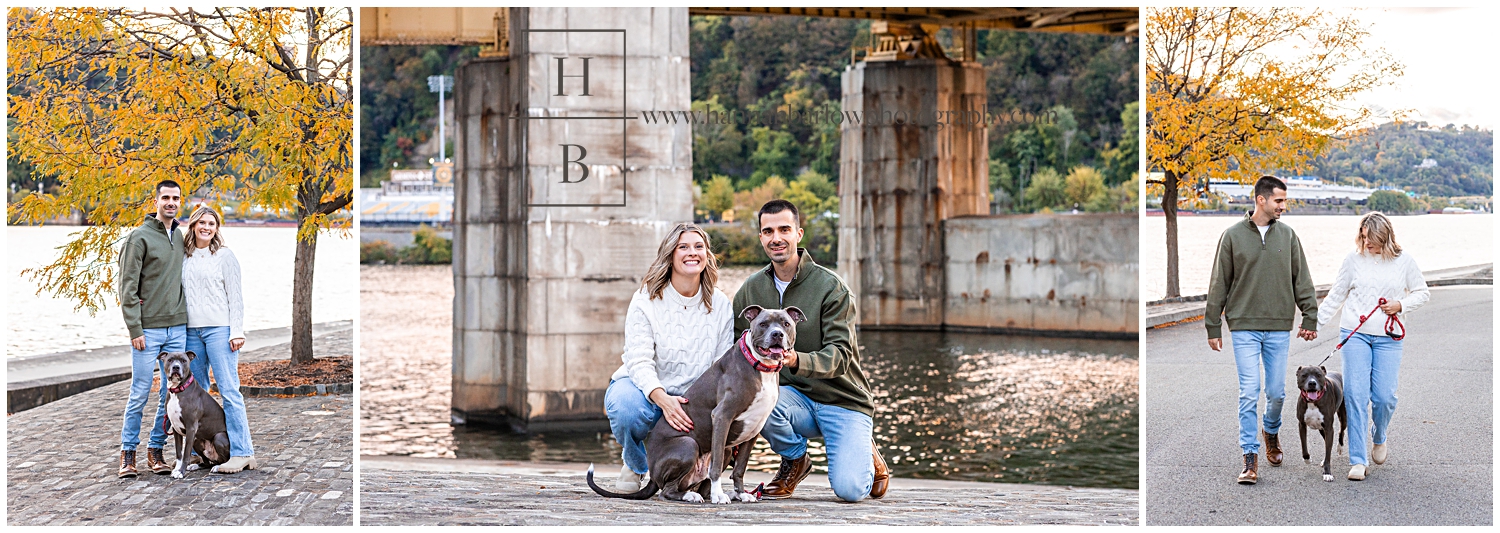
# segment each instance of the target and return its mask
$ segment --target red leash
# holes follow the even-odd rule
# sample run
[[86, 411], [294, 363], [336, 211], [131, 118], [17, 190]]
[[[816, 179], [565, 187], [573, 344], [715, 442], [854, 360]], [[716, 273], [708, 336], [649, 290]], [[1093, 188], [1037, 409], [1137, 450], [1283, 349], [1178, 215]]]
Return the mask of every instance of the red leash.
[[[1406, 334], [1405, 326], [1400, 320], [1398, 314], [1389, 314], [1387, 318], [1385, 326], [1385, 333], [1393, 339], [1399, 341], [1403, 339]], [[1342, 341], [1336, 346], [1336, 350], [1341, 349], [1358, 329], [1384, 305], [1389, 302], [1384, 298], [1381, 297], [1376, 307], [1367, 315], [1362, 315], [1359, 323], [1353, 331]], [[1401, 334], [1394, 333], [1396, 326], [1400, 328]]]
[[[1320, 366], [1329, 359], [1335, 353], [1341, 349], [1370, 317], [1374, 316], [1377, 311], [1380, 311], [1380, 306], [1384, 305], [1389, 302], [1384, 298], [1381, 297], [1375, 308], [1367, 315], [1361, 315], [1360, 321], [1356, 328], [1337, 345], [1319, 364]], [[1385, 333], [1394, 340], [1400, 341], [1405, 338], [1406, 332], [1404, 325], [1400, 320], [1398, 315], [1387, 315], [1385, 327]], [[1396, 326], [1400, 328], [1401, 334], [1394, 333]]]

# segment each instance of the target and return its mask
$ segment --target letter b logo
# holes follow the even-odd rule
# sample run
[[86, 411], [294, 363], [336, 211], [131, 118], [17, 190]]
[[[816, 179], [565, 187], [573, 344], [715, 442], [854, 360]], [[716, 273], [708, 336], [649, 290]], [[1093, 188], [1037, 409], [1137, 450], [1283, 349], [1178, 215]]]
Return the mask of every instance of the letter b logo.
[[[581, 161], [587, 155], [587, 151], [582, 145], [570, 144], [560, 144], [563, 149], [563, 174], [562, 183], [578, 183], [586, 180], [589, 176], [590, 171], [588, 165]], [[577, 181], [569, 181], [569, 165], [577, 164], [583, 170], [583, 175]], [[576, 147], [579, 152], [577, 159], [569, 159], [570, 147]]]

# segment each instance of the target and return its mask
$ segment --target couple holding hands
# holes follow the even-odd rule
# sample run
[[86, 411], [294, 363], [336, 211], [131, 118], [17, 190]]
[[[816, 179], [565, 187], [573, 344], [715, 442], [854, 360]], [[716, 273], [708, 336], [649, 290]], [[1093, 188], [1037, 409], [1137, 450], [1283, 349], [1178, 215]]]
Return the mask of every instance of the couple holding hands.
[[[1279, 218], [1287, 206], [1287, 185], [1277, 177], [1263, 175], [1254, 186], [1255, 210], [1244, 220], [1229, 227], [1221, 236], [1213, 264], [1205, 318], [1211, 350], [1223, 349], [1222, 324], [1227, 321], [1239, 379], [1239, 441], [1245, 461], [1236, 481], [1253, 485], [1258, 479], [1258, 455], [1264, 440], [1266, 461], [1276, 467], [1283, 461], [1278, 435], [1282, 420], [1289, 343], [1295, 308], [1303, 314], [1297, 336], [1309, 342], [1317, 338], [1319, 327], [1328, 323], [1342, 307], [1341, 329], [1343, 396], [1349, 442], [1350, 480], [1365, 480], [1369, 461], [1382, 465], [1388, 457], [1387, 430], [1397, 403], [1396, 391], [1405, 329], [1399, 318], [1428, 302], [1430, 292], [1414, 259], [1397, 244], [1390, 218], [1376, 211], [1361, 218], [1354, 249], [1345, 257], [1332, 286], [1320, 307], [1300, 240]], [[1267, 408], [1258, 436], [1256, 417], [1262, 364]]]
[[830, 485], [840, 499], [851, 502], [884, 496], [890, 474], [873, 441], [873, 400], [867, 378], [861, 367], [854, 329], [855, 305], [849, 289], [834, 272], [813, 262], [806, 250], [796, 247], [803, 235], [796, 206], [784, 200], [772, 200], [756, 213], [760, 241], [772, 264], [750, 276], [732, 299], [715, 290], [719, 269], [706, 232], [695, 224], [679, 223], [666, 237], [627, 310], [623, 364], [613, 375], [604, 400], [613, 435], [622, 446], [624, 466], [614, 488], [627, 493], [643, 489], [648, 468], [645, 443], [652, 427], [662, 420], [679, 431], [690, 431], [693, 422], [682, 408], [684, 393], [751, 324], [735, 312], [753, 305], [768, 309], [795, 307], [805, 311], [806, 319], [796, 324], [795, 345], [785, 354], [779, 376], [779, 397], [760, 433], [781, 458], [779, 470], [760, 496], [769, 499], [789, 497], [811, 470], [812, 462], [807, 453], [808, 438], [824, 438]]

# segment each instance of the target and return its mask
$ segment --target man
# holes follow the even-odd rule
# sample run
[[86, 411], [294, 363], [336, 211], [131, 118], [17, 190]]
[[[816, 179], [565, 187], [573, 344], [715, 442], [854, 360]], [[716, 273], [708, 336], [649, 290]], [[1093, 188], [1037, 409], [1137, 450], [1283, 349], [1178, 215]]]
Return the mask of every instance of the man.
[[[137, 476], [135, 449], [138, 445], [144, 407], [153, 383], [153, 371], [160, 367], [156, 357], [163, 351], [180, 352], [185, 350], [187, 318], [186, 301], [181, 283], [184, 256], [183, 241], [177, 230], [177, 215], [182, 199], [181, 187], [173, 180], [165, 180], [155, 185], [155, 214], [146, 216], [142, 223], [127, 236], [119, 257], [119, 300], [131, 339], [132, 353], [132, 380], [121, 437], [121, 464], [118, 474], [121, 478]], [[147, 463], [153, 473], [166, 474], [173, 469], [162, 457], [166, 434], [161, 414], [165, 412], [167, 396], [163, 380], [148, 446]]]
[[[779, 399], [760, 434], [782, 458], [778, 472], [761, 497], [771, 499], [789, 497], [811, 470], [811, 460], [806, 454], [808, 437], [823, 437], [828, 463], [830, 485], [839, 498], [853, 503], [867, 497], [879, 499], [886, 493], [889, 472], [873, 442], [873, 400], [866, 377], [861, 368], [853, 327], [855, 307], [851, 292], [835, 273], [814, 263], [805, 249], [796, 247], [803, 235], [797, 207], [782, 199], [766, 203], [757, 213], [760, 241], [772, 264], [748, 278], [733, 298], [735, 311], [754, 304], [769, 309], [796, 306], [808, 317], [797, 325], [795, 349], [788, 353], [780, 373]], [[737, 316], [735, 323], [737, 337], [749, 327], [749, 321]]]
[[1260, 389], [1260, 365], [1264, 366], [1264, 385], [1267, 404], [1260, 436], [1265, 442], [1267, 463], [1280, 467], [1282, 456], [1278, 436], [1284, 399], [1288, 348], [1295, 308], [1301, 309], [1302, 321], [1297, 337], [1310, 341], [1317, 337], [1317, 304], [1315, 291], [1300, 241], [1292, 229], [1278, 220], [1287, 207], [1286, 184], [1274, 176], [1262, 176], [1254, 187], [1255, 210], [1245, 219], [1226, 229], [1220, 239], [1213, 266], [1205, 316], [1210, 349], [1221, 351], [1221, 313], [1228, 322], [1238, 372], [1240, 439], [1244, 464], [1236, 480], [1243, 485], [1258, 482], [1257, 402]]

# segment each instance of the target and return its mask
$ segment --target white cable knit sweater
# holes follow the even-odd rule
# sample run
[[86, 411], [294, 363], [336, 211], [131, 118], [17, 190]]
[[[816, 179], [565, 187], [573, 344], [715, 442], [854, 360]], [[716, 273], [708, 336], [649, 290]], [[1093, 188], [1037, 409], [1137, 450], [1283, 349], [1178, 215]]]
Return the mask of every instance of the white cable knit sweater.
[[733, 327], [732, 301], [718, 290], [714, 291], [712, 314], [706, 311], [699, 296], [684, 297], [669, 285], [662, 292], [661, 298], [652, 300], [644, 288], [634, 293], [626, 316], [623, 364], [612, 376], [611, 380], [628, 376], [644, 395], [659, 387], [669, 394], [679, 396], [732, 345]]
[[[1389, 301], [1400, 301], [1402, 310], [1399, 314], [1404, 321], [1406, 314], [1417, 309], [1428, 301], [1430, 293], [1422, 273], [1408, 252], [1391, 259], [1354, 252], [1348, 253], [1340, 268], [1335, 281], [1324, 301], [1319, 304], [1318, 322], [1320, 326], [1330, 322], [1334, 314], [1344, 308], [1339, 327], [1353, 331], [1359, 324], [1361, 314], [1371, 314], [1382, 297]], [[1376, 310], [1357, 331], [1371, 335], [1385, 335], [1385, 312]]]
[[196, 249], [193, 255], [184, 260], [182, 271], [182, 285], [186, 301], [189, 327], [230, 326], [230, 339], [245, 337], [243, 326], [244, 318], [240, 265], [232, 251], [226, 247], [221, 247], [217, 253], [210, 253], [207, 248]]

